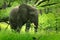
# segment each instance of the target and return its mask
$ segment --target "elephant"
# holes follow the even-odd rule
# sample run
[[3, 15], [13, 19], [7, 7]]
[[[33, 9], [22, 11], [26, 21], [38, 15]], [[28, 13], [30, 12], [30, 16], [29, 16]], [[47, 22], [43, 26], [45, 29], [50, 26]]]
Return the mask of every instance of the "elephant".
[[38, 26], [38, 11], [35, 7], [25, 4], [21, 4], [21, 5], [16, 7], [11, 10], [9, 17], [9, 21], [11, 28], [12, 29], [18, 32], [20, 32], [21, 29], [24, 24], [26, 24], [26, 28], [25, 31], [28, 32], [30, 28], [30, 24], [33, 23], [34, 23], [35, 27], [34, 26], [34, 31], [37, 32]]

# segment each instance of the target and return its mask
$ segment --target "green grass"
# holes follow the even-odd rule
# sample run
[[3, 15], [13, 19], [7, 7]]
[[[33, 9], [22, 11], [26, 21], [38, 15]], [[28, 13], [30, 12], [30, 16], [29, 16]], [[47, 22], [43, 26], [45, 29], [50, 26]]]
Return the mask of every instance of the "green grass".
[[1, 32], [0, 30], [0, 40], [33, 40], [33, 38], [36, 38], [36, 40], [60, 40], [60, 33], [50, 32], [51, 33], [46, 32], [42, 33], [44, 32], [31, 33], [27, 32], [29, 33], [25, 32], [18, 33], [16, 32], [12, 32], [8, 30], [4, 31], [6, 30], [2, 30]]
[[21, 33], [23, 34], [17, 33], [6, 31], [1, 31], [0, 34], [0, 40], [32, 40], [32, 35], [28, 34], [25, 34]]

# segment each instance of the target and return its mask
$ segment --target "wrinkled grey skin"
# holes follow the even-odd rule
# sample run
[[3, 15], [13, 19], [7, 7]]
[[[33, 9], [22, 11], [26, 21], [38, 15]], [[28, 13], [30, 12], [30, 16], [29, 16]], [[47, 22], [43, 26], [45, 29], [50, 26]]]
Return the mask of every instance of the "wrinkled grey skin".
[[28, 5], [24, 4], [21, 5], [16, 7], [11, 11], [9, 19], [10, 24], [11, 28], [12, 29], [13, 29], [18, 32], [20, 32], [21, 29], [24, 24], [26, 24], [26, 28], [25, 31], [28, 31], [30, 27], [30, 24], [33, 23], [34, 23], [35, 27], [33, 28], [35, 28], [35, 32], [37, 32], [38, 24], [38, 13], [37, 9], [34, 8]]

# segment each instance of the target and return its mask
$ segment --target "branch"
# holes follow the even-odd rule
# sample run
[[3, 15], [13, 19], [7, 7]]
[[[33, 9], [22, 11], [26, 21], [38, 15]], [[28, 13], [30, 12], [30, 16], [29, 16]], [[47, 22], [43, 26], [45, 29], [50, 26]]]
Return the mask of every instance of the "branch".
[[43, 5], [41, 7], [49, 6], [59, 4], [60, 2], [59, 3], [55, 3]]
[[0, 18], [0, 22], [4, 22], [8, 24], [10, 24], [6, 22], [9, 21], [9, 17], [5, 17], [1, 19]]
[[35, 3], [36, 4], [39, 0], [36, 0]]
[[45, 2], [50, 0], [43, 0], [39, 2], [36, 6], [37, 6], [44, 2]]

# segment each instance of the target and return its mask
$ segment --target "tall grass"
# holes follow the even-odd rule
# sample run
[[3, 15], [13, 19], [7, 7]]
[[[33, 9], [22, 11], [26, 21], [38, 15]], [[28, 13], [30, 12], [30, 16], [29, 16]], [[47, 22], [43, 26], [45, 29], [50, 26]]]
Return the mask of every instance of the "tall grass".
[[60, 33], [50, 32], [52, 33], [42, 32], [43, 33], [38, 32], [33, 34], [28, 32], [29, 33], [25, 32], [18, 33], [16, 32], [12, 32], [8, 30], [4, 31], [6, 30], [2, 30], [1, 32], [0, 30], [0, 40], [60, 40]]

